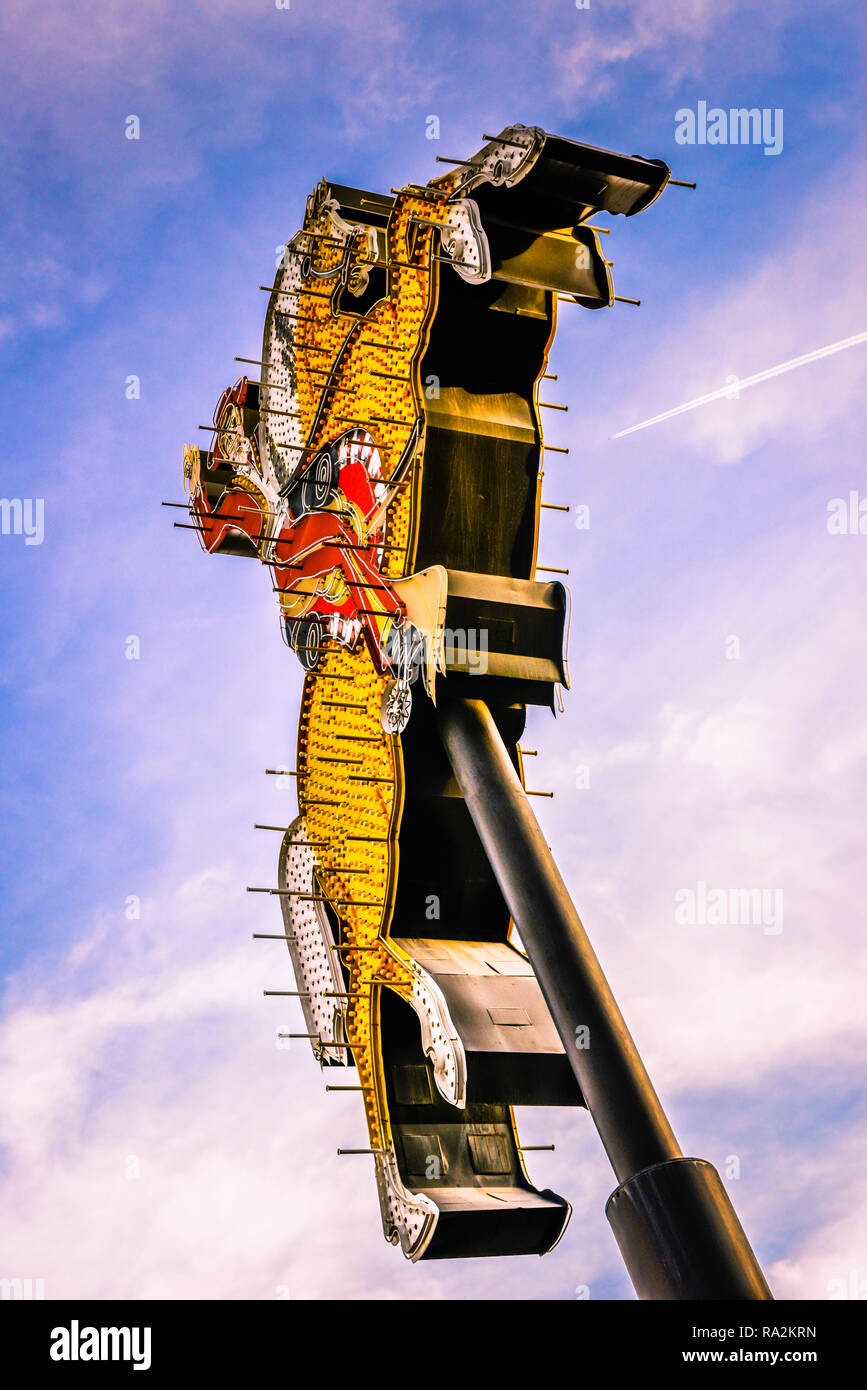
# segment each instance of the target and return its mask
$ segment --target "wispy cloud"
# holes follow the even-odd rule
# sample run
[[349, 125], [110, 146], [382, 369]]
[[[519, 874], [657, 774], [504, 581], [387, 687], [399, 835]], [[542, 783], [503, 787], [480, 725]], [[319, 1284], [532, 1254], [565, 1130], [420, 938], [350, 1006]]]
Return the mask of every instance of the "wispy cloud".
[[[16, 373], [5, 465], [15, 487], [46, 493], [46, 544], [22, 556], [5, 548], [5, 707], [6, 1023], [1, 1037], [3, 1274], [45, 1278], [48, 1297], [517, 1297], [630, 1296], [602, 1211], [613, 1182], [587, 1114], [529, 1110], [520, 1117], [527, 1142], [558, 1144], [531, 1171], [576, 1203], [571, 1230], [551, 1258], [409, 1267], [382, 1240], [370, 1165], [334, 1153], [364, 1134], [357, 1097], [326, 1094], [305, 1045], [278, 1051], [274, 1035], [297, 1005], [260, 997], [264, 988], [292, 988], [280, 943], [251, 943], [250, 931], [274, 929], [273, 905], [244, 894], [245, 884], [271, 882], [277, 840], [250, 827], [292, 815], [261, 769], [292, 756], [300, 678], [279, 638], [268, 578], [255, 566], [206, 559], [157, 507], [179, 493], [179, 446], [207, 416], [240, 351], [254, 357], [263, 306], [254, 288], [320, 172], [376, 186], [434, 172], [434, 152], [462, 154], [501, 115], [615, 145], [611, 129], [661, 130], [659, 97], [696, 77], [725, 86], [765, 69], [785, 77], [809, 6], [719, 4], [498, 6], [497, 17], [444, 4], [298, 4], [252, 16], [241, 0], [183, 6], [105, 3], [90, 26], [53, 1], [5, 7], [8, 191], [15, 210], [4, 241], [6, 347], [40, 343]], [[857, 332], [864, 285], [857, 211], [866, 178], [845, 153], [817, 184], [815, 159], [787, 140], [785, 200], [764, 173], [731, 187], [706, 177], [699, 192], [616, 230], [618, 271], [668, 285], [632, 316], [564, 315], [554, 354], [572, 410], [551, 435], [574, 449], [546, 466], [550, 500], [592, 503], [589, 532], [546, 512], [544, 560], [573, 570], [572, 692], [561, 724], [531, 714], [540, 784], [558, 791], [539, 811], [621, 1004], [685, 1145], [722, 1166], [730, 1153], [745, 1159], [734, 1199], [781, 1296], [820, 1296], [855, 1260], [867, 1217], [841, 1215], [867, 1206], [853, 1158], [861, 1117], [853, 1100], [865, 1038], [855, 983], [863, 971], [861, 814], [866, 756], [861, 714], [862, 538], [828, 536], [825, 501], [860, 480], [862, 360], [845, 352], [611, 445], [612, 429]], [[673, 894], [697, 883], [784, 890], [784, 930], [676, 923]], [[839, 75], [822, 82], [804, 68], [802, 113], [838, 122]], [[426, 111], [439, 112], [450, 150], [423, 139]], [[761, 239], [732, 222], [746, 202], [761, 221]], [[124, 140], [123, 118], [142, 115], [143, 140]], [[141, 374], [142, 399], [123, 399], [126, 373]], [[129, 632], [143, 640], [139, 662], [122, 653]], [[141, 898], [141, 917], [126, 918], [127, 895]]]

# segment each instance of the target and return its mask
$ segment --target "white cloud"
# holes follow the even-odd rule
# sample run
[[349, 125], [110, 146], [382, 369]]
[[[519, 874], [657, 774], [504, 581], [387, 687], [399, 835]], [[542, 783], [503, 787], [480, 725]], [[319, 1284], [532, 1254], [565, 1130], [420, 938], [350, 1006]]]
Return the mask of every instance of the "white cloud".
[[[629, 65], [639, 63], [643, 81], [649, 69], [660, 70], [670, 91], [682, 80], [699, 75], [707, 67], [711, 43], [717, 50], [722, 38], [737, 46], [737, 58], [733, 65], [733, 80], [760, 61], [766, 71], [773, 66], [780, 34], [797, 13], [791, 4], [770, 3], [758, 11], [743, 0], [674, 0], [662, 7], [631, 4], [628, 0], [612, 0], [603, 7], [577, 11], [560, 21], [555, 61], [560, 76], [559, 89], [565, 98], [585, 93], [596, 98], [613, 90]], [[751, 45], [743, 45], [743, 29], [748, 25], [751, 32]]]
[[722, 709], [707, 714], [666, 703], [660, 714], [662, 729], [660, 753], [663, 758], [670, 758], [695, 767], [708, 769], [725, 782], [774, 777], [780, 773], [779, 712], [763, 701], [744, 698]]
[[[130, 495], [122, 546], [103, 512], [56, 541], [49, 590], [70, 595], [23, 635], [13, 663], [17, 691], [56, 717], [58, 690], [81, 677], [87, 709], [63, 706], [73, 739], [94, 741], [120, 824], [133, 797], [150, 810], [155, 854], [129, 889], [143, 896], [140, 922], [108, 901], [66, 923], [55, 898], [43, 908], [67, 934], [69, 954], [41, 951], [9, 980], [1, 1065], [5, 1143], [4, 1260], [9, 1275], [46, 1276], [48, 1296], [270, 1297], [285, 1284], [295, 1296], [360, 1297], [570, 1296], [577, 1282], [625, 1287], [601, 1206], [613, 1183], [587, 1115], [528, 1112], [521, 1119], [528, 1142], [558, 1142], [557, 1155], [539, 1157], [533, 1174], [575, 1201], [574, 1223], [557, 1254], [546, 1259], [410, 1268], [383, 1242], [372, 1175], [364, 1159], [337, 1160], [337, 1145], [363, 1138], [357, 1097], [327, 1096], [304, 1044], [285, 1054], [274, 1047], [275, 1025], [291, 1015], [262, 988], [292, 987], [280, 944], [246, 938], [259, 918], [269, 931], [274, 903], [246, 897], [245, 884], [270, 882], [277, 842], [247, 829], [285, 812], [262, 768], [291, 754], [299, 692], [263, 575], [199, 555], [154, 514], [161, 487], [176, 495], [178, 458], [168, 464], [160, 449], [211, 406], [218, 332], [227, 340], [257, 317], [251, 308], [213, 304], [212, 284], [235, 272], [224, 245], [219, 265], [203, 256], [203, 284], [176, 292], [189, 261], [164, 267], [152, 308], [138, 309], [132, 328], [165, 382], [165, 363], [184, 376], [153, 408], [145, 428], [155, 472]], [[856, 1075], [863, 965], [861, 578], [857, 554], [834, 546], [785, 490], [768, 505], [759, 471], [742, 478], [745, 506], [768, 507], [766, 530], [744, 536], [730, 510], [703, 530], [697, 544], [688, 510], [697, 495], [681, 480], [661, 493], [656, 467], [674, 440], [694, 459], [744, 460], [771, 440], [791, 450], [792, 483], [805, 486], [813, 448], [818, 466], [856, 465], [834, 452], [835, 432], [855, 421], [862, 368], [855, 352], [666, 426], [649, 452], [617, 455], [623, 470], [579, 481], [607, 501], [608, 533], [595, 509], [579, 652], [573, 651], [575, 690], [557, 733], [551, 725], [539, 736], [539, 785], [558, 788], [552, 811], [538, 809], [652, 1073], [689, 1148], [697, 1135], [724, 1154], [730, 1114], [703, 1118], [717, 1094], [751, 1096], [744, 1131], [764, 1165], [748, 1224], [787, 1253], [771, 1271], [789, 1296], [819, 1293], [836, 1269], [856, 1258], [837, 1212], [810, 1212], [808, 1234], [790, 1238], [790, 1214], [772, 1200], [786, 1181], [790, 1209], [807, 1207], [816, 1165], [774, 1090], [775, 1078], [788, 1066], [820, 1089], [816, 1059], [834, 1076]], [[790, 214], [809, 231], [760, 251], [760, 267], [742, 283], [735, 268], [717, 295], [690, 304], [668, 334], [651, 332], [617, 424], [850, 332], [856, 290], [862, 285], [858, 225], [843, 206], [826, 215], [838, 179]], [[241, 88], [246, 73], [226, 24], [238, 6], [103, 6], [100, 28], [82, 28], [63, 4], [12, 11], [19, 38], [12, 62], [39, 56], [58, 84], [53, 112], [69, 149], [90, 160], [84, 111], [73, 113], [84, 73], [97, 107], [106, 100], [99, 78], [140, 65], [142, 83], [177, 155], [128, 175], [131, 200], [169, 176], [179, 183], [202, 170], [203, 148], [251, 136], [268, 94], [249, 110], [203, 77], [229, 114], [197, 142], [174, 124], [176, 72], [221, 28], [222, 47], [209, 54]], [[405, 31], [391, 10], [384, 48], [364, 9], [328, 9], [322, 44], [340, 39], [328, 71], [346, 130], [363, 137], [369, 102], [383, 108], [429, 90], [424, 54], [407, 63]], [[563, 47], [563, 92], [623, 75], [630, 61], [674, 54], [670, 80], [694, 66], [733, 4], [633, 9], [620, 37], [604, 28]], [[784, 932], [677, 928], [673, 893], [701, 878], [727, 886], [783, 886]], [[59, 499], [81, 516], [81, 476], [95, 493], [116, 489], [124, 433], [88, 400], [62, 421], [77, 450], [52, 453]], [[816, 282], [817, 228], [842, 291], [823, 298], [799, 290]], [[147, 622], [142, 662], [121, 662], [126, 623]], [[111, 332], [90, 345], [88, 363], [115, 361], [124, 343]], [[390, 83], [344, 81], [374, 54]], [[823, 1176], [829, 1183], [851, 1160], [841, 1136]], [[68, 842], [52, 843], [52, 856], [74, 855], [86, 848], [80, 827]], [[724, 661], [726, 633], [741, 631], [739, 662]], [[573, 763], [588, 761], [592, 786], [573, 788]], [[653, 537], [671, 527], [674, 554], [652, 551]], [[44, 263], [62, 297], [66, 262]], [[638, 563], [650, 555], [655, 585], [647, 587]], [[585, 400], [581, 429], [602, 411]], [[141, 1177], [125, 1176], [128, 1157], [141, 1161]], [[624, 459], [641, 459], [624, 488]]]
[[[820, 1155], [803, 1175], [804, 1185], [812, 1191], [814, 1203], [821, 1203], [828, 1213], [818, 1229], [809, 1229], [798, 1241], [792, 1254], [773, 1263], [768, 1272], [776, 1296], [782, 1299], [867, 1300], [867, 1191], [863, 1171], [863, 1139], [859, 1133], [852, 1131], [838, 1140], [831, 1151]], [[791, 1197], [798, 1199], [797, 1191]]]
[[[297, 1001], [261, 999], [262, 986], [292, 987], [285, 951], [276, 943], [230, 948], [209, 936], [213, 918], [207, 907], [192, 919], [189, 882], [160, 907], [159, 966], [127, 942], [106, 981], [84, 991], [66, 991], [61, 977], [43, 969], [40, 996], [12, 1007], [0, 1037], [0, 1132], [3, 1136], [5, 1179], [0, 1197], [4, 1276], [44, 1278], [47, 1298], [438, 1298], [455, 1291], [455, 1276], [436, 1266], [412, 1268], [383, 1239], [370, 1162], [336, 1156], [337, 1146], [364, 1145], [366, 1133], [358, 1096], [326, 1093], [306, 1043], [276, 1048], [276, 1031], [300, 1024]], [[474, 1269], [458, 1271], [457, 1291], [511, 1297], [538, 1284], [538, 1259], [527, 1288], [527, 1261], [472, 1262]], [[612, 1275], [612, 1256], [603, 1220], [605, 1166], [597, 1151], [597, 1194], [590, 1235], [577, 1232], [583, 1280]], [[552, 1114], [544, 1135], [594, 1148], [584, 1115]], [[554, 1297], [571, 1297], [573, 1252], [544, 1272], [542, 1286]], [[173, 960], [171, 942], [197, 928], [204, 954], [200, 965], [179, 965]], [[591, 1220], [588, 1191], [577, 1194], [578, 1208]], [[525, 1132], [531, 1137], [545, 1117], [532, 1114]]]

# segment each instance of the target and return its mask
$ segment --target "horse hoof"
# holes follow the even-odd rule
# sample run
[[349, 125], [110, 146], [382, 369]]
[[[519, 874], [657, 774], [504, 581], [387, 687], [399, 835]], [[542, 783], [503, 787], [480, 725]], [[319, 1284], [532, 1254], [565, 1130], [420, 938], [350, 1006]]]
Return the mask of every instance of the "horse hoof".
[[383, 694], [381, 704], [381, 723], [385, 732], [393, 735], [402, 733], [408, 724], [412, 707], [412, 693], [408, 685], [401, 681], [388, 680]]

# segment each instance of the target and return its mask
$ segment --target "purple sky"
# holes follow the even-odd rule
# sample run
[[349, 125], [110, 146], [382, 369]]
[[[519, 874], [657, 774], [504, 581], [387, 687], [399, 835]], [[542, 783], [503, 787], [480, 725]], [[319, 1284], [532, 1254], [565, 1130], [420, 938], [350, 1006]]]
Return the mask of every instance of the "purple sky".
[[[616, 441], [613, 434], [682, 402], [867, 329], [862, 219], [867, 163], [856, 108], [866, 26], [851, 5], [703, 0], [649, 7], [628, 3], [352, 3], [97, 4], [86, 23], [58, 0], [7, 5], [0, 35], [5, 181], [0, 327], [8, 394], [2, 496], [45, 499], [44, 543], [2, 535], [4, 1021], [0, 1030], [0, 1276], [44, 1278], [46, 1297], [207, 1298], [556, 1298], [633, 1296], [602, 1209], [615, 1182], [586, 1112], [522, 1111], [522, 1141], [558, 1146], [532, 1157], [531, 1177], [573, 1201], [573, 1222], [551, 1257], [411, 1265], [383, 1241], [370, 1161], [334, 1153], [367, 1142], [358, 1096], [330, 1094], [303, 1043], [279, 1050], [274, 1033], [302, 1019], [296, 1002], [262, 999], [262, 989], [292, 989], [284, 948], [249, 936], [280, 929], [276, 904], [243, 890], [273, 881], [278, 837], [252, 831], [253, 822], [292, 818], [296, 802], [261, 773], [293, 756], [301, 677], [281, 640], [267, 576], [249, 561], [207, 559], [159, 501], [180, 498], [180, 453], [236, 371], [233, 355], [256, 357], [275, 250], [300, 224], [306, 195], [322, 175], [375, 190], [435, 175], [434, 154], [470, 155], [483, 133], [513, 120], [667, 162], [699, 191], [672, 190], [641, 218], [611, 224], [616, 292], [643, 302], [593, 314], [564, 307], [550, 369], [568, 413], [547, 426], [549, 441], [572, 448], [546, 464], [546, 500], [590, 506], [590, 529], [544, 512], [539, 563], [570, 567], [572, 687], [563, 719], [532, 712], [533, 784], [557, 792], [536, 810], [683, 1147], [726, 1172], [733, 1200], [778, 1297], [831, 1297], [867, 1286], [867, 1180], [863, 1177], [865, 668], [864, 585], [867, 534], [830, 534], [828, 503], [867, 493], [861, 418], [867, 343]], [[698, 105], [783, 110], [783, 150], [675, 143], [675, 112]], [[698, 887], [782, 891], [782, 929], [677, 921], [676, 894]], [[427, 115], [440, 116], [441, 141], [424, 138]], [[124, 138], [127, 115], [140, 116], [141, 140]], [[125, 399], [128, 376], [140, 377], [141, 399]], [[141, 659], [125, 659], [128, 636], [140, 637]], [[125, 917], [128, 896], [141, 898], [140, 919]]]

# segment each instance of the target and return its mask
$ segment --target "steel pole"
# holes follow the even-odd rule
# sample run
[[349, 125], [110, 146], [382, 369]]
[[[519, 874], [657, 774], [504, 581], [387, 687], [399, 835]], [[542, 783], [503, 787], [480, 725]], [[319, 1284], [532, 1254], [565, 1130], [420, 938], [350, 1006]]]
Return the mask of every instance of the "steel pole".
[[445, 700], [438, 707], [439, 731], [459, 785], [507, 905], [515, 921], [587, 1105], [620, 1184], [605, 1209], [636, 1289], [641, 1297], [767, 1299], [772, 1296], [715, 1168], [699, 1159], [684, 1158], [488, 708], [481, 700]]

